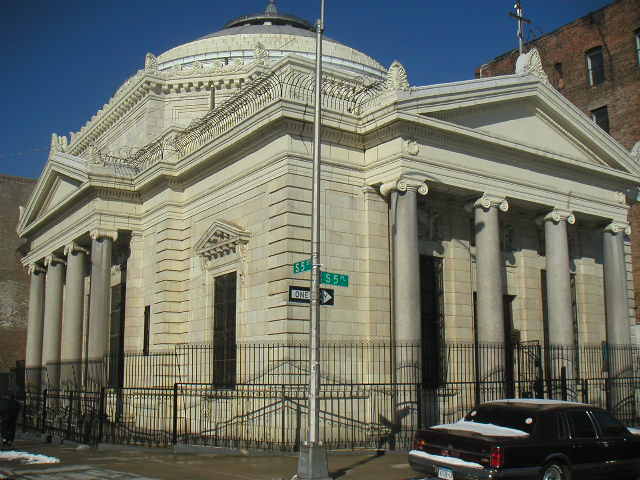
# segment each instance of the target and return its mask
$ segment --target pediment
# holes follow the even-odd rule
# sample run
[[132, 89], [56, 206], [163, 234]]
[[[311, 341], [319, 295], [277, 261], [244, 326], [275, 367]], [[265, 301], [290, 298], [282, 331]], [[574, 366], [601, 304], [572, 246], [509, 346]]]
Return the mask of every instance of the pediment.
[[84, 161], [66, 154], [56, 153], [48, 162], [36, 185], [20, 219], [17, 230], [19, 234], [32, 224], [59, 210], [79, 193], [88, 182]]
[[250, 238], [250, 233], [238, 226], [226, 221], [216, 220], [211, 225], [197, 243], [194, 248], [196, 254], [203, 257], [208, 260], [217, 259], [233, 253], [237, 253], [239, 248], [247, 244]]
[[454, 84], [435, 86], [414, 92], [409, 100], [403, 103], [402, 110], [408, 113], [437, 121], [436, 128], [502, 145], [517, 150], [528, 150], [534, 154], [578, 167], [603, 171], [617, 171], [616, 175], [627, 175], [640, 176], [640, 163], [631, 156], [627, 150], [599, 127], [586, 115], [548, 84], [531, 75], [512, 75], [471, 80]]
[[616, 167], [583, 143], [555, 118], [529, 102], [519, 101], [484, 105], [480, 108], [471, 108], [458, 110], [444, 114], [437, 113], [428, 116], [441, 119], [459, 126], [470, 128], [500, 138], [548, 152], [552, 154], [568, 157], [577, 161], [594, 165]]

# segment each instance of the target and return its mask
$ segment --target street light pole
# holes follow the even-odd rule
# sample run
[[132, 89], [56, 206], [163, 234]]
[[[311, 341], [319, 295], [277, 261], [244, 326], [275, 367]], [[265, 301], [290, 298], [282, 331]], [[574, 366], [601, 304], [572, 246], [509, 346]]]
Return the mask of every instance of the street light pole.
[[322, 36], [324, 28], [324, 0], [321, 0], [320, 17], [316, 26], [315, 102], [314, 125], [313, 172], [312, 195], [312, 250], [311, 255], [312, 267], [311, 278], [310, 331], [310, 354], [309, 407], [308, 438], [300, 450], [297, 476], [299, 480], [331, 480], [328, 474], [327, 454], [320, 440], [320, 412], [319, 405], [320, 383], [320, 286], [321, 274], [320, 251], [320, 198], [321, 108], [322, 49]]

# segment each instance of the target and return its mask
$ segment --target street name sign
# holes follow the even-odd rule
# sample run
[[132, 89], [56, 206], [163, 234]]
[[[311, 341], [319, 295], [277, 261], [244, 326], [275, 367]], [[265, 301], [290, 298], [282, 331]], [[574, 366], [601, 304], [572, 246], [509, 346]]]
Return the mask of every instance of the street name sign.
[[328, 272], [323, 271], [321, 274], [321, 279], [320, 283], [322, 284], [338, 286], [345, 287], [349, 287], [349, 279], [348, 275]]
[[[310, 304], [310, 287], [289, 286], [289, 302], [298, 303]], [[320, 288], [320, 305], [334, 306], [335, 294], [333, 289]]]
[[311, 258], [294, 263], [293, 266], [293, 274], [302, 273], [306, 271], [310, 271], [312, 268]]

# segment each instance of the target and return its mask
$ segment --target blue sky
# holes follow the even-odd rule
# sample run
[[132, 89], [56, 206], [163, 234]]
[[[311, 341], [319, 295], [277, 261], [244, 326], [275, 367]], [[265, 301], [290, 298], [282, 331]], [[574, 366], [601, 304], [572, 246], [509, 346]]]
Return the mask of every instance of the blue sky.
[[[0, 21], [0, 90], [2, 97], [0, 116], [0, 174], [37, 178], [46, 163], [51, 133], [65, 134], [78, 130], [112, 95], [125, 80], [143, 66], [145, 53], [151, 52], [157, 55], [171, 48], [220, 29], [228, 21], [241, 15], [263, 11], [268, 0], [223, 1], [103, 0], [3, 0]], [[396, 58], [406, 66], [412, 86], [470, 79], [476, 67], [500, 54], [517, 47], [514, 20], [507, 15], [513, 6], [513, 0], [399, 0], [394, 2], [377, 0], [326, 0], [326, 35], [365, 52], [387, 66]], [[534, 21], [526, 36], [540, 36], [611, 2], [605, 0], [522, 0], [526, 15]], [[277, 0], [280, 12], [294, 14], [313, 22], [319, 16], [319, 0]]]

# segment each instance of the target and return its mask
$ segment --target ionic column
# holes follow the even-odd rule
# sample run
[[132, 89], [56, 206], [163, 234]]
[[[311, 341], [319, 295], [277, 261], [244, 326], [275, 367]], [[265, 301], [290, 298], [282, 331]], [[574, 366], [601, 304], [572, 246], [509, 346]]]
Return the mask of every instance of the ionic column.
[[[561, 389], [563, 385], [568, 385], [568, 391], [561, 392], [562, 398], [575, 399], [575, 385], [571, 380], [575, 378], [575, 359], [576, 359], [570, 277], [569, 253], [567, 229], [567, 224], [575, 224], [575, 218], [572, 212], [556, 209], [541, 218], [545, 225], [546, 265], [547, 297], [548, 329], [548, 336], [551, 350], [548, 357], [551, 361], [550, 369], [555, 380], [554, 389]], [[568, 382], [562, 382], [563, 375]]]
[[477, 294], [476, 317], [476, 335], [478, 343], [478, 387], [477, 398], [481, 401], [504, 397], [505, 363], [505, 341], [503, 299], [503, 260], [500, 248], [500, 235], [498, 211], [508, 212], [508, 201], [504, 198], [486, 194], [466, 207], [474, 211], [476, 255], [476, 288]]
[[88, 377], [90, 381], [97, 385], [103, 385], [104, 379], [102, 362], [108, 352], [110, 307], [109, 303], [110, 293], [110, 275], [112, 260], [112, 253], [113, 243], [117, 238], [117, 232], [97, 229], [90, 233], [92, 241], [91, 254], [91, 274], [89, 324], [88, 357], [89, 365]]
[[607, 340], [610, 345], [630, 345], [630, 331], [627, 286], [627, 275], [625, 266], [624, 245], [624, 234], [630, 234], [630, 227], [627, 223], [612, 222], [604, 228], [603, 239], [604, 275], [605, 286]]
[[30, 277], [30, 290], [27, 335], [26, 358], [26, 381], [29, 387], [35, 389], [39, 389], [41, 385], [43, 363], [42, 358], [44, 318], [44, 301], [46, 270], [39, 265], [35, 263], [28, 266], [28, 270]]
[[627, 282], [624, 251], [624, 234], [631, 234], [629, 225], [625, 223], [613, 222], [605, 227], [603, 235], [603, 252], [605, 295], [606, 325], [607, 340], [608, 346], [607, 353], [609, 376], [608, 408], [616, 413], [617, 408], [627, 403], [632, 402], [634, 397], [633, 384], [630, 377], [633, 377], [633, 358], [630, 343], [631, 343], [627, 287]]
[[399, 344], [418, 344], [421, 339], [420, 277], [419, 264], [418, 234], [417, 197], [418, 193], [425, 196], [428, 192], [428, 187], [423, 182], [407, 179], [400, 180], [384, 184], [380, 188], [382, 195], [391, 197], [392, 225], [393, 272], [393, 296], [395, 313], [394, 324], [395, 341]]
[[67, 258], [66, 283], [64, 305], [64, 311], [62, 327], [62, 336], [61, 359], [64, 364], [61, 373], [62, 384], [70, 387], [79, 386], [81, 375], [80, 368], [82, 357], [83, 304], [84, 300], [84, 279], [86, 268], [86, 258], [88, 251], [73, 242], [65, 247], [64, 252]]
[[42, 355], [43, 363], [46, 368], [46, 384], [48, 389], [56, 389], [59, 385], [60, 347], [61, 341], [61, 328], [63, 297], [63, 292], [65, 273], [65, 266], [66, 262], [61, 258], [54, 255], [50, 255], [45, 258], [45, 265], [47, 268], [45, 298], [44, 319], [43, 344]]
[[476, 261], [477, 319], [477, 336], [479, 344], [487, 343], [504, 344], [503, 299], [503, 285], [502, 279], [503, 261], [500, 246], [500, 236], [498, 211], [507, 212], [509, 207], [507, 200], [503, 198], [485, 194], [469, 206], [474, 209], [475, 227]]

